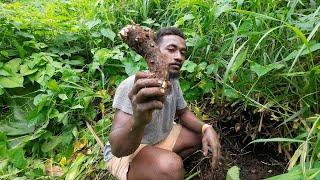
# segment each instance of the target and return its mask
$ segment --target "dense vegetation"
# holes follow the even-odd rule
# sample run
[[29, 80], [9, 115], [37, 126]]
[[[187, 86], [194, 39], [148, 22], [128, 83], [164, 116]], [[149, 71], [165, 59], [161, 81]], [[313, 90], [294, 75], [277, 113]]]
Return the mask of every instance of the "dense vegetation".
[[[93, 1], [81, 0], [22, 0], [20, 1], [5, 1], [0, 4], [0, 178], [22, 177], [32, 179], [63, 175], [67, 179], [83, 178], [97, 175], [104, 167], [100, 148], [107, 140], [113, 114], [111, 106], [112, 98], [116, 87], [123, 79], [139, 70], [146, 69], [146, 63], [125, 45], [116, 34], [123, 27], [128, 24], [137, 23], [155, 29], [166, 26], [177, 26], [185, 32], [188, 49], [188, 58], [182, 69], [181, 85], [185, 96], [191, 107], [201, 119], [208, 119], [212, 114], [201, 111], [200, 104], [206, 102], [213, 104], [233, 103], [234, 106], [238, 105], [250, 107], [261, 116], [271, 117], [263, 120], [278, 122], [278, 126], [266, 136], [251, 137], [255, 142], [280, 141], [282, 151], [293, 149], [288, 167], [289, 173], [283, 176], [298, 178], [320, 178], [320, 157], [320, 86], [320, 32], [320, 4], [318, 0], [265, 1], [223, 0], [212, 1], [200, 0], [164, 1], [156, 0], [97, 0]], [[263, 121], [257, 118], [256, 123]], [[97, 143], [96, 138], [102, 141]]]

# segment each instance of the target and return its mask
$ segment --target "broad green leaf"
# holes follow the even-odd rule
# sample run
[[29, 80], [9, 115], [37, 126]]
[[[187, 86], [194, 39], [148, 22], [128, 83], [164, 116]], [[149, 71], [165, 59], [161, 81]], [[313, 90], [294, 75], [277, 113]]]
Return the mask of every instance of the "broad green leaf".
[[32, 69], [29, 68], [28, 65], [24, 64], [25, 65], [21, 65], [20, 72], [21, 75], [24, 76], [32, 74], [38, 71], [38, 68]]
[[3, 69], [4, 69], [11, 72], [11, 73], [15, 73], [19, 71], [20, 68], [19, 68], [21, 61], [21, 59], [17, 59], [19, 58], [11, 60], [4, 65]]
[[24, 151], [22, 147], [19, 147], [9, 150], [9, 159], [11, 163], [13, 163], [14, 166], [20, 169], [22, 169], [26, 168], [28, 162], [27, 161], [25, 158], [24, 153]]
[[40, 107], [39, 105], [37, 109], [35, 109], [29, 113], [26, 119], [28, 123], [29, 124], [27, 125], [32, 127], [36, 125], [46, 121], [47, 119], [46, 112], [42, 111], [41, 110], [43, 106], [41, 105]]
[[4, 94], [4, 90], [0, 87], [0, 95]]
[[47, 75], [51, 78], [54, 74], [55, 73], [55, 69], [52, 65], [48, 64], [46, 66], [46, 75]]
[[178, 21], [176, 21], [175, 26], [178, 27], [184, 24], [186, 20], [187, 21], [194, 19], [194, 16], [191, 14], [185, 14], [184, 16], [178, 19]]
[[184, 92], [190, 88], [190, 82], [185, 80], [181, 80], [180, 83], [181, 88], [183, 92]]
[[197, 66], [197, 64], [192, 61], [188, 60], [189, 61], [185, 61], [181, 69], [183, 72], [185, 70], [191, 73], [194, 72], [194, 71]]
[[206, 69], [206, 74], [210, 75], [211, 74], [214, 72], [217, 72], [218, 68], [216, 64], [211, 64], [207, 66]]
[[58, 97], [62, 100], [67, 100], [68, 98], [66, 94], [59, 94]]
[[58, 85], [56, 81], [56, 80], [53, 79], [49, 81], [47, 85], [47, 86], [50, 90], [54, 90], [54, 91], [59, 89]]
[[125, 72], [126, 72], [128, 76], [130, 76], [134, 74], [139, 71], [140, 68], [138, 63], [131, 62], [127, 61], [129, 62], [125, 62], [123, 63], [125, 67]]
[[101, 34], [106, 37], [112, 41], [114, 41], [114, 39], [116, 36], [116, 35], [111, 29], [107, 28], [108, 29], [102, 28], [100, 31]]
[[20, 31], [16, 32], [17, 35], [27, 38], [34, 39], [35, 37], [31, 34], [26, 32]]
[[14, 122], [9, 122], [0, 124], [0, 130], [1, 132], [5, 132], [8, 135], [13, 136], [22, 135], [30, 133], [34, 131], [34, 127], [30, 126], [29, 125], [27, 121], [16, 121]]
[[104, 48], [97, 50], [94, 54], [94, 58], [93, 56], [94, 61], [100, 64], [100, 65], [104, 65], [107, 60], [108, 59], [112, 57], [113, 55], [110, 51], [109, 49]]
[[7, 157], [8, 155], [7, 139], [6, 134], [4, 132], [0, 132], [0, 159], [3, 159]]
[[59, 136], [55, 137], [53, 137], [48, 141], [42, 144], [41, 147], [42, 152], [46, 152], [45, 153], [50, 151], [52, 150], [61, 143], [61, 137]]
[[265, 66], [260, 65], [260, 64], [255, 63], [249, 67], [253, 71], [260, 77], [266, 74], [272, 70], [275, 69], [279, 69], [285, 66], [283, 64], [275, 63], [270, 64]]
[[3, 76], [11, 76], [11, 73], [4, 69], [0, 69], [0, 75]]
[[236, 166], [231, 167], [229, 170], [228, 169], [226, 180], [240, 180], [240, 168]]
[[80, 104], [76, 105], [70, 108], [73, 109], [81, 109], [85, 108], [81, 105]]
[[199, 69], [202, 71], [206, 68], [207, 64], [207, 62], [202, 62], [197, 66], [198, 68]]
[[36, 106], [46, 103], [46, 102], [48, 99], [48, 95], [46, 94], [38, 94], [34, 99], [33, 104]]
[[101, 23], [101, 20], [99, 19], [95, 20], [89, 21], [86, 23], [85, 24], [89, 30], [91, 29], [95, 26]]
[[10, 88], [23, 87], [23, 84], [24, 78], [20, 76], [14, 76], [12, 77], [0, 77], [0, 86], [4, 88]]
[[229, 88], [225, 88], [224, 90], [224, 94], [228, 97], [232, 99], [235, 98], [239, 98], [239, 96], [233, 89]]

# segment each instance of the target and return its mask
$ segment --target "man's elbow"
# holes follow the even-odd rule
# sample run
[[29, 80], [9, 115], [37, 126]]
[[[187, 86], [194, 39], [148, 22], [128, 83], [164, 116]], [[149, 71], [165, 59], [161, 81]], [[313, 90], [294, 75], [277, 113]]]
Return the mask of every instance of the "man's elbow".
[[118, 158], [124, 157], [129, 155], [133, 153], [134, 152], [131, 152], [125, 149], [123, 149], [117, 148], [119, 149], [115, 148], [111, 148], [111, 150], [112, 154]]
[[125, 157], [123, 156], [127, 156], [133, 153], [131, 149], [132, 148], [126, 148], [126, 146], [127, 145], [116, 143], [120, 141], [114, 140], [110, 135], [110, 141], [111, 149], [111, 153], [118, 158]]

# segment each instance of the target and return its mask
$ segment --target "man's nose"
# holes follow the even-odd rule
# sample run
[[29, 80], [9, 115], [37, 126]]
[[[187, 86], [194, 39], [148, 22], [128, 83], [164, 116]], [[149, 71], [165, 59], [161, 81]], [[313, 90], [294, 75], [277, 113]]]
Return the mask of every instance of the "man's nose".
[[184, 59], [184, 57], [181, 52], [177, 51], [175, 54], [174, 59], [177, 61], [182, 62]]

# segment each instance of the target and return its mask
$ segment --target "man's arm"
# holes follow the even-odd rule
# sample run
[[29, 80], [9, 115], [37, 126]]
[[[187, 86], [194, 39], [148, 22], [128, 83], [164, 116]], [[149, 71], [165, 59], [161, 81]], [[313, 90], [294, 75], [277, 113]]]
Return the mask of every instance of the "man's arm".
[[156, 78], [152, 78], [152, 73], [138, 72], [135, 77], [134, 83], [131, 92], [122, 96], [128, 96], [132, 107], [132, 115], [128, 114], [121, 110], [117, 110], [112, 125], [112, 129], [109, 138], [111, 146], [112, 154], [117, 157], [121, 157], [126, 156], [131, 154], [138, 148], [142, 138], [145, 126], [152, 120], [152, 114], [153, 110], [162, 108], [165, 97], [165, 91], [161, 87], [162, 83], [163, 82]]
[[176, 115], [177, 113], [177, 117], [181, 120], [181, 124], [191, 130], [197, 133], [201, 134], [202, 132], [202, 126], [206, 123], [201, 122], [195, 115], [195, 114], [191, 112], [188, 108], [187, 106], [186, 108], [179, 110], [177, 110]]
[[202, 146], [203, 152], [205, 156], [208, 154], [209, 147], [211, 148], [212, 152], [212, 166], [214, 169], [217, 165], [218, 160], [220, 156], [220, 144], [218, 136], [214, 129], [213, 130], [212, 126], [208, 126], [203, 130], [202, 128], [205, 123], [201, 122], [186, 106], [186, 108], [179, 110], [177, 110], [176, 114], [180, 120], [181, 124], [182, 125], [195, 132], [202, 134]]
[[143, 135], [144, 127], [145, 126], [135, 126], [134, 123], [133, 116], [124, 112], [120, 110], [117, 110], [115, 114], [113, 122], [113, 126], [110, 134], [109, 135], [110, 142], [112, 149], [112, 154], [116, 156], [117, 157], [121, 157], [126, 156], [133, 153], [139, 146]]

